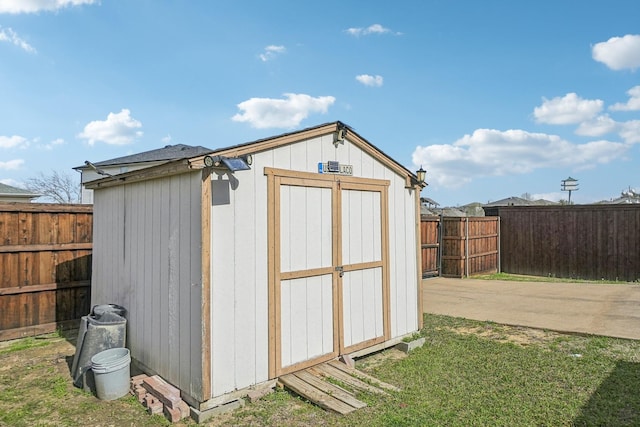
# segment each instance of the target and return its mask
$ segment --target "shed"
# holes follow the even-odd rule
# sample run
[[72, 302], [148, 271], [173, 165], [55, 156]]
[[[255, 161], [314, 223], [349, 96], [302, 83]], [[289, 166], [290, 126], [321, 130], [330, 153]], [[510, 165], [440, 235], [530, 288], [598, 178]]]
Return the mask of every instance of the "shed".
[[87, 186], [94, 190], [94, 240], [92, 278], [92, 304], [114, 303], [128, 308], [127, 345], [136, 364], [149, 373], [158, 374], [181, 390], [183, 399], [201, 411], [232, 400], [248, 390], [274, 384], [276, 377], [344, 355], [356, 357], [391, 346], [421, 327], [419, 235], [420, 184], [415, 175], [339, 121], [187, 158], [90, 182]]

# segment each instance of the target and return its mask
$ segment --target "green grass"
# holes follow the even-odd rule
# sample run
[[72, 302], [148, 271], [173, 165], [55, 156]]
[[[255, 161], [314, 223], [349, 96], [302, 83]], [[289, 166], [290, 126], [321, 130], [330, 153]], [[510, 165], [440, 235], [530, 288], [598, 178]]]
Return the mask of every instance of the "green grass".
[[41, 347], [49, 345], [49, 341], [41, 339], [37, 339], [33, 337], [30, 337], [22, 339], [16, 340], [12, 342], [6, 347], [0, 349], [0, 355], [2, 354], [22, 351], [31, 348], [37, 347]]
[[[288, 425], [387, 426], [541, 426], [640, 425], [640, 341], [539, 332], [545, 337], [525, 342], [505, 342], [505, 338], [520, 334], [523, 329], [441, 316], [427, 315], [423, 333], [427, 341], [423, 347], [415, 350], [405, 358], [388, 360], [369, 369], [365, 359], [358, 366], [386, 382], [400, 386], [403, 390], [385, 397], [368, 395], [363, 397], [369, 406], [346, 416], [325, 413], [320, 417], [317, 408], [282, 418], [281, 410], [263, 402], [249, 406], [233, 415], [233, 425], [266, 425], [286, 418]], [[281, 409], [284, 402], [296, 399], [280, 392], [276, 396]]]
[[613, 284], [631, 284], [629, 283], [637, 284], [637, 282], [614, 281], [608, 280], [588, 280], [569, 278], [550, 277], [538, 276], [519, 275], [506, 273], [495, 273], [491, 274], [483, 274], [471, 276], [472, 279], [491, 280], [517, 281], [536, 282], [544, 282], [584, 283]]
[[[632, 426], [640, 424], [640, 341], [591, 336], [569, 335], [436, 315], [425, 315], [425, 324], [421, 334], [426, 340], [425, 345], [406, 355], [395, 350], [388, 350], [357, 361], [358, 368], [384, 381], [400, 387], [401, 391], [382, 396], [365, 393], [356, 396], [369, 406], [345, 416], [329, 413], [286, 391], [279, 390], [232, 413], [215, 418], [204, 424], [210, 426], [270, 426], [275, 425], [306, 426]], [[0, 370], [0, 425], [17, 426], [50, 425], [71, 426], [169, 426], [163, 417], [150, 417], [133, 396], [107, 402], [98, 400], [90, 394], [73, 387], [66, 368], [52, 352], [42, 360], [34, 360], [42, 348], [27, 346], [25, 350], [0, 355], [0, 367], [4, 359], [31, 361], [21, 366], [16, 363], [15, 370]], [[184, 421], [180, 426], [194, 426], [193, 421]]]

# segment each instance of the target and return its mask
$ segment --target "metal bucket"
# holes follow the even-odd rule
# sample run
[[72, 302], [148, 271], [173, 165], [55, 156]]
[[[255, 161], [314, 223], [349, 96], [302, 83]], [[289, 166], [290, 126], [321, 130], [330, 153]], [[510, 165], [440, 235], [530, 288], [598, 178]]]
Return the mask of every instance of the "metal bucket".
[[130, 384], [130, 351], [126, 348], [112, 348], [103, 351], [95, 355], [91, 358], [91, 370], [93, 371], [97, 397], [102, 400], [114, 400], [124, 396], [128, 393]]

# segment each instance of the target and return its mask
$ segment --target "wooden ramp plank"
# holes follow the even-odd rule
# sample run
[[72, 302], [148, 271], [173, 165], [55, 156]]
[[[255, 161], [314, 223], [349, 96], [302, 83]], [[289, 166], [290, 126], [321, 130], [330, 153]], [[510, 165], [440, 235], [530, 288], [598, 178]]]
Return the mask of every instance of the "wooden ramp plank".
[[377, 394], [387, 394], [384, 390], [368, 384], [339, 369], [327, 364], [321, 364], [308, 369], [318, 372], [322, 375], [331, 377], [343, 382], [357, 389]]
[[306, 370], [295, 373], [295, 375], [302, 380], [312, 385], [322, 391], [332, 396], [357, 409], [368, 406], [363, 402], [362, 402], [354, 397], [352, 394], [334, 384], [329, 383], [314, 375]]
[[329, 365], [338, 369], [357, 378], [366, 380], [381, 388], [394, 391], [400, 391], [401, 389], [396, 386], [386, 383], [374, 377], [347, 365], [346, 364], [336, 360], [328, 362]]
[[280, 377], [280, 381], [287, 387], [296, 393], [306, 398], [324, 409], [333, 411], [345, 415], [357, 409], [321, 391], [299, 378], [293, 374], [288, 374]]

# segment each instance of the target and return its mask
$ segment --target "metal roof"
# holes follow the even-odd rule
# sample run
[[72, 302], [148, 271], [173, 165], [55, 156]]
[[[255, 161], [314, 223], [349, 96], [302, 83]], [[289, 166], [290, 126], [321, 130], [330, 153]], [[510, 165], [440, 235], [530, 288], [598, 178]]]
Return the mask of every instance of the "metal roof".
[[[130, 155], [93, 163], [96, 167], [113, 166], [148, 162], [167, 161], [189, 158], [207, 154], [214, 151], [206, 147], [198, 146], [191, 146], [183, 144], [177, 144], [175, 145], [168, 145], [162, 148], [147, 151]], [[84, 169], [88, 167], [84, 165], [73, 168], [76, 169]]]
[[25, 189], [14, 187], [6, 184], [0, 183], [0, 195], [8, 196], [7, 195], [13, 196], [30, 197], [35, 198], [41, 196], [38, 194]]

